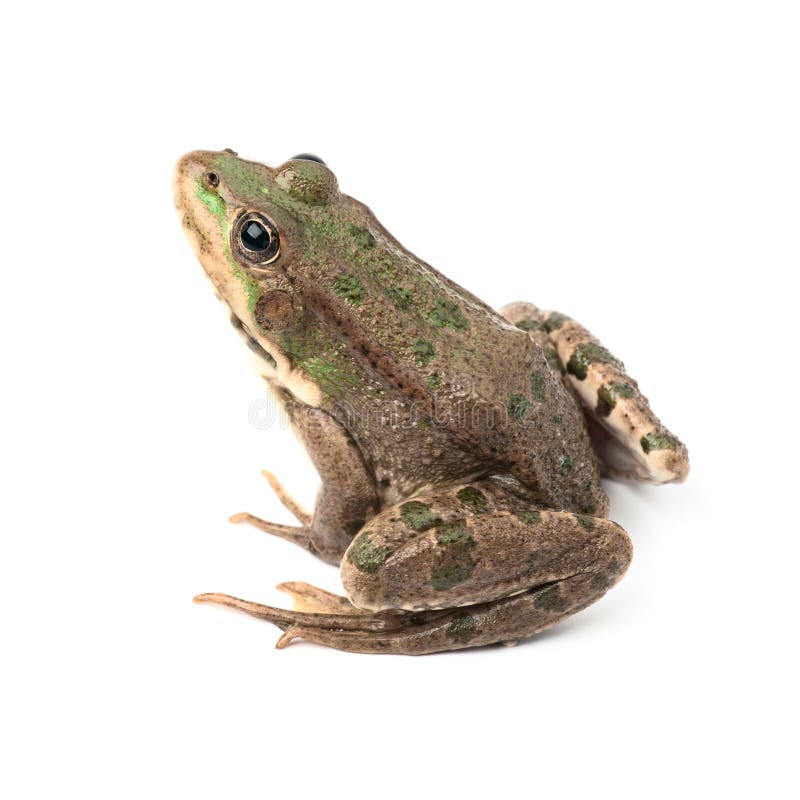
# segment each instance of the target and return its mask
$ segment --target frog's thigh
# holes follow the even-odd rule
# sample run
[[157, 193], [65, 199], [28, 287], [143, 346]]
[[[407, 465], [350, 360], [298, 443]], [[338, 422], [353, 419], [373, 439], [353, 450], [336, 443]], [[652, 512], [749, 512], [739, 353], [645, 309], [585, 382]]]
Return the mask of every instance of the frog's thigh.
[[487, 619], [509, 598], [526, 593], [530, 596], [515, 603], [522, 616], [500, 630], [488, 620], [477, 644], [527, 636], [592, 603], [620, 578], [629, 564], [632, 550], [628, 535], [616, 524], [606, 519], [527, 507], [498, 509], [476, 484], [418, 498], [383, 511], [367, 525], [349, 548], [342, 563], [342, 580], [350, 600], [358, 607], [369, 611], [438, 609], [488, 603], [484, 611]]
[[557, 312], [545, 312], [528, 303], [514, 303], [501, 309], [501, 313], [510, 321], [522, 328], [548, 352], [557, 354], [557, 361], [550, 359], [551, 365], [558, 367], [583, 404], [592, 440], [608, 476], [662, 483], [683, 481], [689, 469], [687, 448], [661, 424], [634, 380], [626, 374], [623, 363], [617, 359], [582, 325]]

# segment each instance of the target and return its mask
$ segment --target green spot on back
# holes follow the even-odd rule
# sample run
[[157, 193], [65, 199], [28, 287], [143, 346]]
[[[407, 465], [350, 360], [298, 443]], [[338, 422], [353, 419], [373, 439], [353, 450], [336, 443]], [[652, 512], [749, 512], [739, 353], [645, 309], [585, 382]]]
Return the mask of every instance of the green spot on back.
[[354, 238], [357, 248], [364, 250], [373, 248], [375, 244], [375, 240], [371, 233], [365, 228], [353, 225], [351, 225], [348, 230]]
[[389, 286], [386, 290], [388, 296], [394, 305], [401, 310], [409, 310], [413, 304], [414, 296], [412, 291], [398, 286]]
[[590, 364], [597, 363], [610, 363], [622, 368], [622, 363], [611, 354], [607, 349], [600, 345], [592, 343], [585, 343], [577, 346], [570, 359], [567, 365], [567, 372], [573, 375], [579, 380], [584, 380], [587, 374], [587, 370]]
[[369, 540], [369, 532], [364, 531], [355, 539], [348, 550], [347, 557], [349, 562], [361, 571], [372, 574], [376, 572], [395, 551], [391, 546], [377, 546]]
[[431, 389], [436, 389], [441, 387], [442, 383], [442, 379], [440, 375], [436, 373], [426, 376], [426, 385]]
[[460, 545], [468, 542], [471, 547], [474, 543], [472, 536], [464, 520], [458, 519], [450, 522], [441, 524], [437, 529], [436, 534], [436, 538], [441, 544], [448, 545]]
[[333, 288], [336, 294], [342, 297], [353, 305], [359, 305], [366, 295], [365, 287], [357, 277], [351, 274], [346, 274], [336, 279], [333, 284]]
[[429, 320], [437, 327], [447, 327], [462, 331], [468, 329], [468, 321], [456, 304], [449, 300], [437, 299], [434, 308], [429, 315]]
[[680, 441], [670, 434], [666, 433], [653, 432], [646, 435], [641, 438], [640, 443], [643, 451], [646, 455], [652, 451], [665, 449], [676, 450], [680, 448]]
[[533, 396], [537, 401], [542, 402], [545, 400], [545, 387], [546, 385], [544, 375], [538, 372], [534, 372], [531, 376], [531, 388]]
[[518, 510], [514, 512], [515, 516], [523, 522], [530, 525], [538, 523], [541, 519], [541, 512], [534, 510]]
[[516, 421], [521, 421], [530, 407], [531, 403], [523, 394], [510, 394], [508, 402], [508, 412], [510, 417]]
[[571, 457], [566, 455], [565, 455], [559, 457], [558, 462], [559, 473], [563, 476], [573, 471], [573, 462]]
[[442, 521], [433, 514], [429, 507], [423, 503], [418, 501], [410, 501], [400, 506], [400, 512], [401, 518], [406, 525], [416, 531], [426, 531], [434, 527]]
[[426, 365], [435, 355], [435, 349], [432, 343], [422, 339], [417, 339], [411, 347], [411, 352], [416, 356], [416, 363], [420, 366]]
[[471, 486], [467, 486], [460, 490], [456, 496], [458, 500], [472, 510], [473, 513], [477, 515], [486, 513], [488, 510], [487, 500], [484, 494], [480, 491]]

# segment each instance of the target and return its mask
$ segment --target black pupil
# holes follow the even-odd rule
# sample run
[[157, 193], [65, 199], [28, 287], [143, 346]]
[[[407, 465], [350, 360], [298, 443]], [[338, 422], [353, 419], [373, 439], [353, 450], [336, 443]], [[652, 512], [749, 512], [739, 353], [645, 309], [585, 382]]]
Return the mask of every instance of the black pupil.
[[270, 243], [270, 235], [266, 228], [259, 222], [255, 220], [250, 220], [243, 228], [241, 232], [241, 238], [242, 244], [247, 250], [258, 252], [266, 250]]

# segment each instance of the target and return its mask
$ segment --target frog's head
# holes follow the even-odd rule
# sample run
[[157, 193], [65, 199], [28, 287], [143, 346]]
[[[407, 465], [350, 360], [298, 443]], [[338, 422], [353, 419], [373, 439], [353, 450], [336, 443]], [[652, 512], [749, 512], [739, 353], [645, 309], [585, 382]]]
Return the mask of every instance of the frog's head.
[[307, 259], [307, 231], [325, 225], [341, 199], [336, 178], [321, 160], [308, 154], [298, 155], [276, 169], [262, 163], [243, 160], [230, 150], [220, 152], [196, 151], [184, 155], [176, 166], [174, 177], [175, 202], [186, 234], [217, 293], [231, 311], [233, 323], [245, 333], [253, 350], [267, 361], [275, 361], [281, 332], [293, 325], [301, 312], [302, 298], [296, 297], [290, 277]]
[[309, 155], [298, 156], [275, 168], [239, 158], [233, 151], [214, 152], [196, 151], [183, 156], [175, 170], [175, 196], [183, 227], [217, 293], [231, 311], [231, 320], [260, 359], [259, 369], [311, 405], [355, 391], [367, 377], [380, 373], [395, 386], [414, 384], [419, 395], [441, 384], [441, 373], [448, 365], [470, 375], [474, 370], [467, 361], [464, 333], [483, 337], [487, 348], [500, 347], [512, 330], [527, 342], [527, 337], [498, 318], [477, 300], [449, 282], [402, 247], [383, 227], [365, 205], [339, 192], [336, 178], [323, 162]]

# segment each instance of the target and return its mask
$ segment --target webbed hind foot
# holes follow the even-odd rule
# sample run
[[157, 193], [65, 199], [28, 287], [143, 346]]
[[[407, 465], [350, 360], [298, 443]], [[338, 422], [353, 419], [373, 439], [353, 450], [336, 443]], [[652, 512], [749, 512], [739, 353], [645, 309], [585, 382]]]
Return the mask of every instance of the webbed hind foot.
[[594, 448], [599, 456], [606, 474], [610, 477], [659, 483], [676, 483], [685, 480], [689, 471], [688, 451], [684, 444], [664, 426], [653, 412], [635, 380], [626, 373], [623, 363], [609, 352], [585, 327], [561, 313], [542, 311], [532, 304], [519, 302], [504, 307], [499, 311], [505, 318], [522, 329], [543, 349], [552, 368], [561, 373], [565, 382], [580, 399]]
[[276, 649], [283, 649], [297, 638], [348, 652], [382, 654], [422, 655], [483, 645], [513, 643], [546, 629], [588, 605], [609, 587], [598, 579], [597, 573], [586, 572], [539, 586], [519, 594], [489, 602], [466, 607], [415, 612], [399, 612], [327, 614], [297, 612], [262, 605], [222, 594], [197, 595], [195, 602], [220, 604], [273, 623], [283, 632], [276, 643]]

